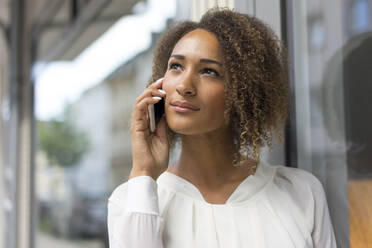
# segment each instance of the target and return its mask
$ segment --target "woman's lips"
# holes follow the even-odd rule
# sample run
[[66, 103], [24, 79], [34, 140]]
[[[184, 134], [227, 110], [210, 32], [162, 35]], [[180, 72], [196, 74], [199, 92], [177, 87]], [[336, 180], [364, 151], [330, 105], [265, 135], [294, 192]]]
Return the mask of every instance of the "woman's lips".
[[178, 106], [170, 105], [173, 110], [177, 112], [184, 113], [190, 113], [199, 111], [200, 110], [195, 110], [188, 108]]
[[200, 110], [201, 109], [192, 103], [184, 100], [174, 100], [170, 102], [170, 106], [173, 107], [171, 108], [177, 112], [184, 113], [189, 113], [196, 112]]
[[182, 108], [186, 108], [194, 110], [199, 110], [199, 108], [190, 102], [186, 101], [176, 100], [174, 100], [170, 102], [170, 105], [182, 107]]

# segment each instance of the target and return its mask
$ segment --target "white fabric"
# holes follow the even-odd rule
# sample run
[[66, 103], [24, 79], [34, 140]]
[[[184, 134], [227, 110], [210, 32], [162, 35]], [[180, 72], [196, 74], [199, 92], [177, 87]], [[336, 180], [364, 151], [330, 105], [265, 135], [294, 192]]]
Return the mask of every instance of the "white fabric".
[[236, 189], [225, 204], [211, 204], [206, 202], [198, 189], [190, 182], [172, 173], [165, 171], [156, 181], [149, 176], [141, 176], [130, 179], [116, 188], [110, 197], [108, 203], [108, 225], [110, 248], [117, 248], [244, 248], [311, 248], [336, 248], [336, 243], [323, 187], [317, 178], [305, 170], [281, 166], [273, 166], [261, 160], [255, 174], [247, 177]]

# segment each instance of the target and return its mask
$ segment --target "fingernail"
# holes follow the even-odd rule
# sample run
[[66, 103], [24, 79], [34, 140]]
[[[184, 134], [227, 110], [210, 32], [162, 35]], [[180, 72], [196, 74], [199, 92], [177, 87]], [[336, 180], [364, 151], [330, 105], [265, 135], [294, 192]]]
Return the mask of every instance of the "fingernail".
[[160, 89], [158, 89], [158, 91], [164, 94], [166, 94], [166, 92], [164, 90]]
[[158, 100], [161, 100], [161, 97], [155, 96], [151, 98]]
[[161, 78], [160, 78], [154, 82], [156, 83], [162, 80], [164, 77], [163, 77]]

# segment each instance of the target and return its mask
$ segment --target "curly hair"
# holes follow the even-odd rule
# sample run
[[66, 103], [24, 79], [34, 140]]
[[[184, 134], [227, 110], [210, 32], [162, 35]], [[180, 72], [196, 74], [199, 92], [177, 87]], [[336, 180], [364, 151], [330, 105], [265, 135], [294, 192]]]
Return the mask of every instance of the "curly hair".
[[[253, 157], [257, 162], [259, 158], [259, 148], [267, 145], [272, 151], [272, 138], [275, 134], [282, 143], [283, 139], [280, 129], [288, 118], [289, 100], [289, 94], [287, 74], [287, 57], [286, 50], [283, 44], [270, 27], [257, 18], [225, 8], [216, 7], [207, 11], [198, 22], [189, 21], [177, 22], [167, 28], [157, 42], [154, 53], [152, 71], [152, 76], [148, 84], [148, 86], [166, 73], [168, 61], [175, 45], [185, 34], [196, 29], [204, 29], [214, 34], [219, 42], [224, 60], [224, 67], [227, 73], [225, 80], [225, 104], [226, 108], [224, 112], [225, 123], [230, 125], [234, 147], [233, 166], [239, 166], [244, 159], [244, 155]], [[173, 131], [168, 126], [168, 137], [172, 150], [181, 136]]]

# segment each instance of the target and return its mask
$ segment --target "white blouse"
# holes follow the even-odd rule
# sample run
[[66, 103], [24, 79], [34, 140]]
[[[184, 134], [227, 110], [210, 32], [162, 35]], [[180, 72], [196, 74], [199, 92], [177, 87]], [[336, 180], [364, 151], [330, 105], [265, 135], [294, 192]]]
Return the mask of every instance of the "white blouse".
[[156, 181], [151, 176], [139, 176], [130, 179], [116, 188], [108, 200], [108, 225], [110, 248], [117, 248], [248, 248], [311, 248], [336, 248], [336, 242], [323, 187], [318, 179], [310, 173], [301, 169], [282, 166], [273, 166], [262, 160], [258, 165], [256, 173], [245, 178], [232, 194], [225, 204], [213, 204], [207, 203], [198, 189], [192, 183], [181, 177], [166, 171], [161, 174]]

